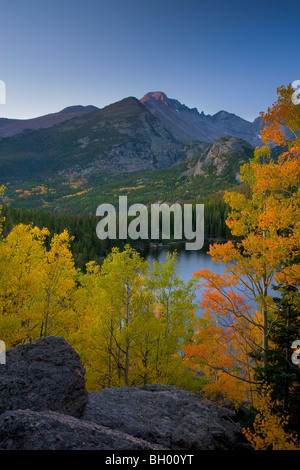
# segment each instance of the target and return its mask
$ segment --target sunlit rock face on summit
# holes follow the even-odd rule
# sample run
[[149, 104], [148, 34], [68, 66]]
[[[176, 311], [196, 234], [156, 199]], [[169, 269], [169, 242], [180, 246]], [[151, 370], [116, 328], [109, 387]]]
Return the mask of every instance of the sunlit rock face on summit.
[[144, 104], [148, 101], [153, 100], [151, 99], [155, 100], [160, 101], [167, 106], [169, 105], [167, 96], [162, 92], [159, 91], [155, 92], [151, 92], [146, 94], [140, 101]]

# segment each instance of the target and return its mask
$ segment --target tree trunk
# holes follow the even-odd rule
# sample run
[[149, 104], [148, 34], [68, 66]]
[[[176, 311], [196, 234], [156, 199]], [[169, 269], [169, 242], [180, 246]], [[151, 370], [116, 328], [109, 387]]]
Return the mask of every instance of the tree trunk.
[[262, 343], [263, 355], [263, 366], [265, 369], [268, 364], [268, 311], [266, 303], [267, 291], [267, 287], [265, 277], [263, 279], [263, 308], [262, 312], [263, 320], [263, 339]]

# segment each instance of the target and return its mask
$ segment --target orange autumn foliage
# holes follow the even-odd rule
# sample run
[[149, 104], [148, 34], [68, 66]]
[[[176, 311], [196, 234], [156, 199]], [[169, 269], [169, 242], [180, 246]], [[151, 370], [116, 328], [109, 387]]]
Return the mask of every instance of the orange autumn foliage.
[[[214, 262], [225, 264], [226, 270], [223, 276], [204, 270], [194, 273], [195, 277], [202, 280], [201, 286], [205, 288], [201, 304], [204, 311], [203, 319], [199, 321], [198, 329], [193, 344], [185, 349], [186, 361], [197, 370], [197, 365], [205, 374], [208, 380], [204, 390], [235, 398], [252, 394], [253, 369], [257, 360], [264, 366], [268, 365], [269, 332], [276, 317], [271, 288], [273, 284], [278, 283], [300, 287], [300, 267], [299, 263], [300, 247], [300, 164], [299, 153], [300, 105], [294, 105], [291, 100], [292, 86], [278, 88], [279, 99], [266, 113], [262, 113], [263, 119], [267, 125], [262, 132], [262, 142], [266, 145], [256, 149], [254, 158], [241, 167], [241, 179], [248, 189], [248, 192], [225, 191], [224, 199], [230, 207], [226, 222], [236, 240], [210, 246], [209, 252]], [[277, 145], [288, 145], [276, 161], [271, 158], [270, 142]]]
[[[262, 133], [262, 141], [267, 145], [272, 142], [280, 146], [284, 146], [287, 142], [292, 141], [292, 146], [299, 154], [299, 143], [297, 140], [300, 127], [300, 106], [294, 104], [292, 98], [294, 90], [290, 83], [287, 87], [283, 85], [277, 89], [278, 99], [272, 106], [268, 108], [267, 112], [261, 112], [262, 120], [268, 125], [263, 128]], [[287, 130], [291, 134], [287, 137]]]
[[249, 355], [252, 345], [260, 341], [257, 332], [257, 327], [261, 322], [259, 312], [253, 312], [252, 308], [246, 304], [244, 296], [231, 289], [238, 286], [237, 280], [227, 275], [222, 275], [204, 269], [194, 274], [198, 279], [202, 278], [206, 281], [200, 285], [205, 287], [200, 306], [205, 311], [198, 321], [197, 330], [193, 338], [193, 342], [184, 349], [186, 363], [195, 371], [200, 369], [205, 375], [205, 384], [202, 390], [209, 398], [229, 400], [236, 404], [246, 400], [251, 400], [253, 376], [253, 372]]

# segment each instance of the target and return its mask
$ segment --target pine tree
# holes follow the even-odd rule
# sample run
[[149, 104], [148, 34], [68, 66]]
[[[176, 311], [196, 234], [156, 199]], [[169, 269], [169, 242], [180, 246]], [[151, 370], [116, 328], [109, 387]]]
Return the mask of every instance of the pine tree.
[[300, 339], [300, 295], [298, 290], [294, 287], [290, 287], [278, 286], [277, 290], [283, 290], [281, 296], [274, 299], [276, 306], [276, 320], [270, 329], [269, 339], [270, 347], [268, 351], [269, 362], [266, 368], [257, 367], [256, 372], [257, 377], [260, 382], [269, 384], [272, 390], [271, 396], [279, 412], [286, 412], [290, 417], [289, 424], [291, 428], [300, 434], [300, 420], [299, 416], [300, 398], [300, 369], [299, 365], [293, 363], [292, 358], [293, 351], [291, 348], [292, 344], [295, 340]]

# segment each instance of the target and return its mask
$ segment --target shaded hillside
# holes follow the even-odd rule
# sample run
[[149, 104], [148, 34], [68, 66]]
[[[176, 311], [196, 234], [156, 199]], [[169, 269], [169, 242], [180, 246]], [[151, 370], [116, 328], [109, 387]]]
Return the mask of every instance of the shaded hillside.
[[[253, 155], [254, 148], [247, 140], [232, 136], [229, 132], [240, 134], [250, 132], [250, 137], [259, 132], [261, 125], [256, 119], [254, 127], [235, 115], [222, 111], [213, 116], [207, 116], [172, 99], [160, 92], [146, 94], [141, 100], [129, 97], [105, 107], [88, 112], [86, 108], [71, 107], [56, 114], [73, 116], [76, 111], [83, 114], [43, 129], [29, 130], [0, 140], [0, 183], [6, 186], [6, 202], [15, 207], [39, 207], [57, 211], [68, 210], [75, 212], [96, 211], [97, 206], [104, 202], [117, 203], [119, 195], [127, 195], [130, 203], [137, 202], [148, 204], [160, 201], [170, 202], [192, 200], [205, 197], [213, 192], [226, 189], [239, 183], [239, 166]], [[230, 134], [219, 136], [226, 129]]]
[[25, 180], [16, 180], [7, 185], [5, 202], [15, 207], [34, 208], [38, 207], [58, 212], [67, 210], [77, 213], [91, 212], [95, 214], [97, 206], [103, 203], [109, 203], [118, 206], [119, 196], [128, 196], [128, 204], [137, 203], [149, 204], [157, 202], [180, 202], [203, 199], [216, 192], [231, 188], [239, 184], [239, 173], [240, 165], [248, 161], [253, 156], [254, 148], [244, 141], [231, 137], [223, 137], [208, 147], [184, 161], [167, 168], [151, 168], [128, 172], [104, 171], [86, 172], [77, 170], [72, 172], [62, 171], [56, 176], [43, 178], [38, 174]]
[[2, 139], [0, 146], [0, 163], [1, 183], [17, 179], [25, 180], [37, 175], [43, 178], [58, 176], [62, 174], [69, 175], [87, 175], [93, 173], [134, 171], [151, 168], [164, 168], [185, 159], [184, 145], [173, 137], [155, 117], [135, 98], [128, 98], [102, 109], [68, 121], [46, 129], [24, 133], [10, 138]]
[[33, 177], [48, 178], [62, 175], [73, 176], [88, 176], [92, 173], [122, 173], [157, 168], [168, 168], [199, 153], [210, 143], [223, 136], [231, 136], [241, 138], [248, 142], [257, 144], [260, 140], [257, 135], [260, 126], [256, 119], [255, 125], [223, 110], [213, 116], [207, 116], [172, 99], [160, 92], [146, 94], [141, 100], [129, 97], [101, 109], [93, 107], [70, 107], [58, 113], [38, 118], [34, 120], [8, 122], [0, 119], [0, 135], [13, 135], [0, 140], [0, 183], [6, 184], [13, 181], [27, 181]]
[[[211, 161], [203, 151], [183, 162], [168, 168], [143, 170], [118, 174], [111, 172], [65, 175], [60, 175], [54, 178], [37, 179], [31, 179], [25, 182], [17, 181], [7, 185], [5, 202], [15, 207], [34, 208], [38, 207], [58, 212], [69, 210], [75, 213], [95, 212], [99, 204], [108, 203], [118, 206], [119, 196], [127, 196], [128, 204], [137, 203], [149, 204], [157, 202], [182, 202], [203, 199], [217, 192], [234, 187], [239, 184], [239, 165], [253, 155], [253, 149], [244, 141], [244, 146], [249, 149], [240, 153], [227, 153]], [[199, 169], [203, 164], [207, 164], [200, 171]], [[234, 138], [228, 138], [230, 142], [234, 142]], [[222, 161], [222, 172], [221, 167], [218, 161]]]
[[97, 110], [98, 108], [94, 106], [84, 106], [79, 105], [67, 107], [58, 112], [34, 118], [28, 119], [14, 119], [0, 118], [0, 138], [9, 137], [19, 134], [27, 130], [36, 130], [44, 128], [49, 128], [55, 125], [60, 123], [88, 113]]

